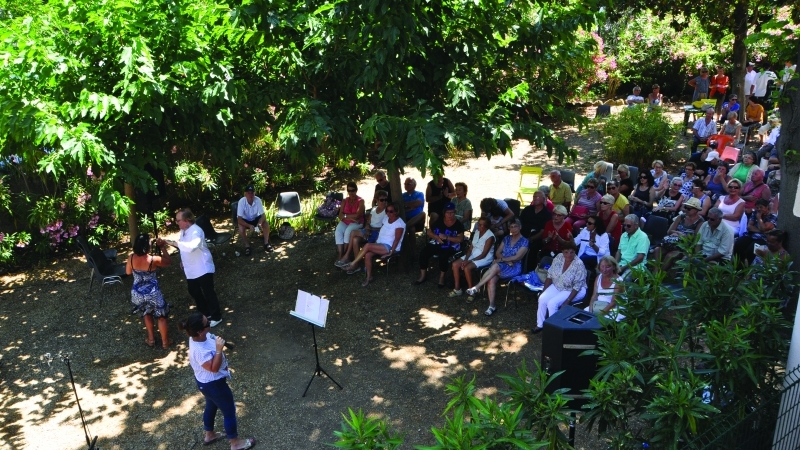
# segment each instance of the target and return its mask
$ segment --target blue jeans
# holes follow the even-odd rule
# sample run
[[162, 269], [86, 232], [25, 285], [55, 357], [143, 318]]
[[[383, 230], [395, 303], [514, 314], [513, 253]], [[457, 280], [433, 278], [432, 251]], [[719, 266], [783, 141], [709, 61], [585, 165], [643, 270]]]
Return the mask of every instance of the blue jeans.
[[221, 410], [224, 418], [224, 428], [228, 439], [235, 439], [238, 435], [237, 430], [236, 409], [232, 392], [226, 382], [226, 378], [222, 378], [205, 384], [196, 380], [198, 388], [204, 396], [206, 400], [205, 409], [203, 414], [204, 430], [210, 432], [214, 431], [214, 423], [217, 410]]

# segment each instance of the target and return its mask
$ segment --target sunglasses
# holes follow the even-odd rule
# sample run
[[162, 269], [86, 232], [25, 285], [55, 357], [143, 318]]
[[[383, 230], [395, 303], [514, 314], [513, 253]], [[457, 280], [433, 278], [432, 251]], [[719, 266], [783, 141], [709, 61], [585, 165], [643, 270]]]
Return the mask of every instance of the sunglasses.
[[738, 189], [736, 190], [740, 189], [740, 186], [735, 185], [732, 185], [728, 186], [728, 189]]
[[628, 229], [633, 227], [635, 225], [630, 224], [626, 224], [625, 223], [624, 228]]
[[688, 211], [688, 210], [692, 209], [696, 209], [690, 206], [684, 206], [683, 209]]
[[382, 202], [386, 202], [387, 200], [387, 198], [381, 198], [377, 201]]
[[616, 188], [616, 186], [614, 185], [608, 185], [607, 188], [607, 190], [615, 190]]
[[596, 186], [592, 185], [587, 185], [586, 188], [589, 189], [596, 189]]
[[606, 205], [610, 205], [613, 203], [601, 201], [600, 204]]
[[639, 177], [639, 180], [647, 180], [647, 177], [646, 176], [643, 176]]

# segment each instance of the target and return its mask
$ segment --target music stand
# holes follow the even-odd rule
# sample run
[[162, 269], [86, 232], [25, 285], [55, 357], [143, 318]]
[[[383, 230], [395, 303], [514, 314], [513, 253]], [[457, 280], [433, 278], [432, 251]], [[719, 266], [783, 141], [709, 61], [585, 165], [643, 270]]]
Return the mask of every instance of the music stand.
[[302, 320], [309, 322], [311, 326], [315, 353], [316, 365], [314, 372], [302, 396], [305, 397], [308, 390], [315, 377], [325, 375], [341, 390], [343, 389], [321, 366], [319, 362], [318, 349], [315, 333], [315, 325], [324, 328], [326, 321], [329, 303], [328, 299], [323, 299], [301, 290], [298, 290], [298, 294], [295, 309], [294, 311], [290, 311], [290, 315], [294, 316]]

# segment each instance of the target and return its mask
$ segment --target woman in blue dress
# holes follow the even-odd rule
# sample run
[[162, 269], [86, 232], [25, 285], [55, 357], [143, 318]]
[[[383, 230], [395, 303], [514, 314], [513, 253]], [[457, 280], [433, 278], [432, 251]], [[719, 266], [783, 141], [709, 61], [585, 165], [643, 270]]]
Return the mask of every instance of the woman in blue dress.
[[474, 296], [483, 285], [488, 284], [487, 292], [489, 299], [489, 306], [485, 313], [486, 316], [491, 316], [496, 310], [495, 303], [496, 289], [498, 282], [502, 279], [508, 279], [518, 275], [522, 272], [522, 262], [527, 252], [529, 244], [528, 240], [520, 234], [521, 228], [521, 223], [518, 218], [509, 223], [509, 235], [502, 240], [496, 251], [496, 256], [495, 260], [483, 275], [480, 281], [473, 287], [467, 290], [468, 295]]
[[134, 279], [131, 295], [131, 300], [134, 306], [134, 312], [141, 312], [147, 331], [147, 338], [145, 342], [149, 347], [154, 347], [155, 343], [154, 328], [154, 320], [158, 319], [158, 326], [163, 348], [168, 349], [172, 342], [168, 337], [168, 329], [167, 318], [169, 311], [169, 305], [165, 302], [158, 283], [156, 271], [158, 267], [165, 267], [171, 265], [171, 258], [166, 248], [167, 243], [159, 238], [155, 243], [161, 250], [162, 256], [154, 256], [149, 254], [150, 248], [150, 239], [148, 234], [140, 234], [134, 242], [133, 247], [133, 253], [128, 259], [126, 266], [126, 274], [133, 275]]

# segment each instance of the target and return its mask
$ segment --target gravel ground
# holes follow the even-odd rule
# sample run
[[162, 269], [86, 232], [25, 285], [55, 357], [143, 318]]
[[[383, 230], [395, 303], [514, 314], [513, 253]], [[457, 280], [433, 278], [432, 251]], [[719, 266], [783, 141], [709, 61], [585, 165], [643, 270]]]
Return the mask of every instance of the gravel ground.
[[[490, 318], [484, 317], [485, 298], [471, 304], [446, 298], [447, 290], [437, 288], [435, 282], [412, 286], [416, 271], [401, 266], [379, 271], [369, 289], [360, 288], [361, 276], [348, 276], [333, 266], [335, 250], [331, 233], [314, 236], [299, 236], [268, 254], [257, 251], [250, 257], [235, 257], [231, 245], [215, 250], [216, 286], [224, 311], [224, 322], [213, 331], [238, 345], [227, 353], [234, 373], [231, 385], [237, 402], [240, 436], [254, 436], [262, 449], [323, 449], [333, 442], [347, 408], [362, 409], [371, 416], [385, 418], [395, 430], [406, 435], [404, 448], [433, 443], [430, 427], [444, 424], [441, 414], [448, 399], [443, 390], [451, 377], [473, 373], [481, 395], [497, 395], [505, 386], [496, 375], [514, 373], [522, 360], [538, 360], [542, 337], [527, 334], [535, 318], [535, 299], [522, 293], [516, 306], [511, 302]], [[130, 314], [129, 283], [109, 288], [101, 305], [98, 287], [87, 295], [89, 270], [78, 255], [57, 261], [43, 261], [40, 269], [1, 277], [0, 301], [0, 449], [74, 449], [87, 448], [65, 364], [59, 358], [47, 363], [44, 353], [70, 352], [75, 382], [91, 435], [97, 435], [100, 449], [161, 449], [202, 447], [202, 397], [197, 390], [187, 360], [187, 341], [175, 324], [193, 310], [177, 261], [158, 275], [166, 298], [173, 306], [169, 335], [178, 342], [168, 351], [144, 346], [145, 332], [140, 318]], [[467, 181], [474, 206], [485, 196], [514, 197], [520, 164], [542, 165], [547, 170], [558, 165], [524, 142], [517, 142], [513, 156], [459, 160], [448, 167], [446, 176], [454, 181]], [[341, 392], [326, 378], [315, 378], [306, 397], [301, 397], [315, 366], [310, 325], [289, 315], [299, 288], [330, 299], [327, 328], [317, 332], [322, 367], [345, 388]], [[558, 133], [582, 153], [573, 169], [583, 174], [600, 156], [600, 143], [572, 128], [561, 128]], [[576, 449], [602, 449], [597, 437], [578, 425]], [[367, 179], [360, 186], [370, 199], [374, 181]], [[413, 171], [422, 190], [426, 181]], [[228, 448], [224, 440], [209, 448]], [[216, 228], [229, 228], [223, 218]], [[121, 247], [123, 257], [131, 248]], [[222, 428], [221, 413], [216, 422]]]

